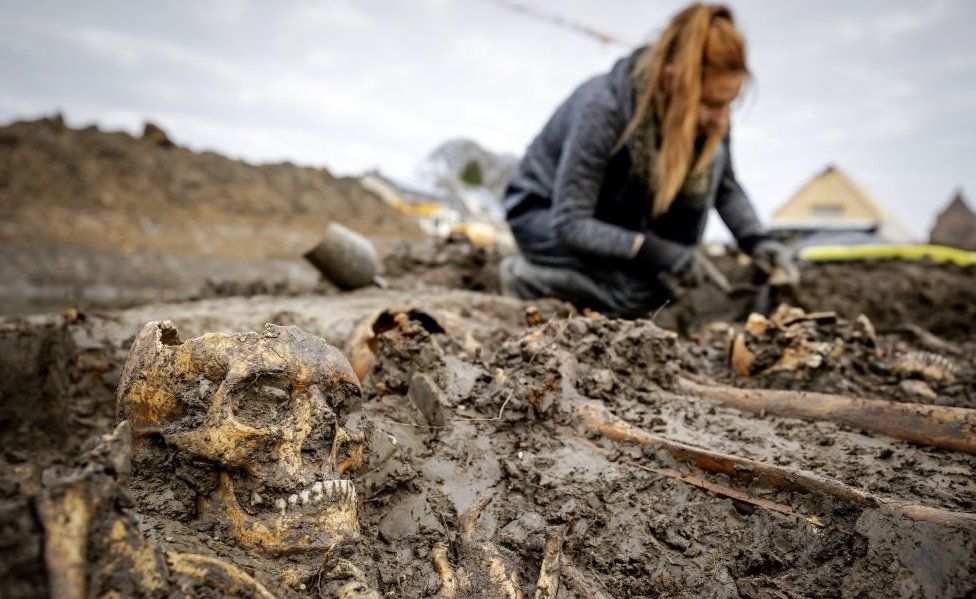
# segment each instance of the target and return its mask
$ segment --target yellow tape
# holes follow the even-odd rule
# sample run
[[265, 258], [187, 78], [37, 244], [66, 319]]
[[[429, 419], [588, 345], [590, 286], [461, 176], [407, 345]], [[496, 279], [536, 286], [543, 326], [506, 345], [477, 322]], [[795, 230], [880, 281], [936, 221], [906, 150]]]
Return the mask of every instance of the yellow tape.
[[861, 245], [857, 246], [812, 246], [804, 248], [799, 252], [799, 256], [802, 260], [814, 262], [865, 260], [898, 259], [916, 261], [928, 259], [937, 262], [950, 262], [963, 266], [976, 264], [976, 253], [950, 247], [935, 245]]

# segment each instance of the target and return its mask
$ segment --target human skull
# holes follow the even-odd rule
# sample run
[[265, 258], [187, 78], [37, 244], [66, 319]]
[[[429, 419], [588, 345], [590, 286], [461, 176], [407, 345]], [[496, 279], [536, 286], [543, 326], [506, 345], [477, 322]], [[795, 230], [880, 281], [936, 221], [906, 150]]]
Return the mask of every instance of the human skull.
[[[130, 420], [133, 429], [136, 476], [167, 479], [154, 482], [165, 485], [177, 478], [191, 489], [198, 518], [209, 517], [243, 547], [278, 554], [321, 548], [360, 536], [353, 482], [342, 478], [338, 464], [342, 447], [349, 438], [340, 425], [348, 411], [358, 406], [362, 394], [359, 382], [347, 360], [337, 349], [296, 327], [267, 325], [262, 333], [211, 333], [181, 343], [173, 322], [149, 322], [138, 332], [124, 367], [117, 395], [117, 417]], [[176, 460], [191, 472], [176, 477], [158, 465]]]

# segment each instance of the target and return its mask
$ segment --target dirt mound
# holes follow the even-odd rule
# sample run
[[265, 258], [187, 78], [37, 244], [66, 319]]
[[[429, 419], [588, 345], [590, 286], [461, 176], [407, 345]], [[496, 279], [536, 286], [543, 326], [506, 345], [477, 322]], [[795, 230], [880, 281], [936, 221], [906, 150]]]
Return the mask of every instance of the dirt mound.
[[504, 254], [495, 246], [488, 247], [475, 245], [464, 235], [456, 234], [444, 239], [432, 239], [422, 243], [402, 242], [394, 246], [384, 261], [385, 276], [398, 285], [407, 288], [432, 286], [498, 293], [499, 289], [498, 265]]
[[[756, 358], [747, 378], [731, 371], [727, 330], [708, 329], [692, 339], [661, 329], [650, 321], [582, 317], [558, 301], [535, 304], [467, 291], [365, 291], [314, 298], [313, 296], [226, 298], [105, 313], [6, 321], [13, 339], [6, 347], [24, 363], [23, 372], [62, 372], [61, 407], [94, 396], [96, 426], [75, 426], [71, 409], [60, 410], [71, 446], [89, 453], [59, 454], [53, 447], [44, 462], [6, 442], [0, 471], [0, 513], [9, 541], [1, 549], [4, 563], [18, 566], [0, 573], [4, 595], [36, 593], [50, 582], [39, 560], [68, 490], [83, 487], [88, 497], [109, 497], [92, 513], [92, 531], [113, 522], [120, 540], [110, 550], [88, 552], [89, 580], [115, 588], [152, 579], [159, 587], [278, 597], [495, 596], [550, 587], [559, 571], [559, 597], [889, 595], [893, 587], [907, 596], [964, 596], [976, 588], [976, 480], [971, 455], [878, 434], [876, 415], [865, 429], [818, 417], [791, 417], [724, 407], [682, 381], [694, 379], [711, 390], [724, 381], [745, 380], [751, 388], [822, 387], [846, 379], [850, 399], [873, 398], [911, 404], [898, 385], [873, 385], [881, 378], [856, 381], [861, 372], [883, 372], [883, 364], [936, 344], [876, 333], [865, 322], [783, 309], [763, 331], [753, 323], [744, 343]], [[335, 456], [354, 487], [360, 535], [326, 549], [277, 554], [249, 549], [234, 522], [257, 518], [306, 518], [324, 487], [306, 479], [304, 491], [278, 491], [277, 481], [261, 487], [247, 481], [262, 471], [256, 467], [218, 466], [237, 450], [209, 455], [197, 449], [209, 442], [178, 428], [144, 432], [133, 441], [135, 453], [148, 450], [156, 457], [123, 467], [122, 429], [97, 443], [96, 434], [112, 431], [104, 389], [116, 386], [134, 335], [149, 320], [174, 319], [183, 340], [209, 331], [261, 331], [264, 322], [298, 326], [347, 351], [367, 350], [361, 411], [334, 413], [349, 437]], [[186, 406], [208, 405], [222, 384], [206, 341], [189, 344], [183, 359], [205, 363], [200, 380], [185, 380]], [[290, 369], [249, 374], [226, 388], [285, 413], [291, 405], [273, 388]], [[211, 338], [223, 356], [266, 342], [271, 365], [287, 357], [281, 330]], [[971, 393], [971, 371], [956, 370], [956, 381], [970, 390], [953, 397], [951, 387], [928, 380], [943, 361], [893, 366], [904, 380], [926, 381], [939, 397], [955, 398]], [[127, 546], [156, 562], [131, 570], [116, 559]], [[310, 435], [320, 450], [301, 454], [305, 460], [320, 454], [329, 437]], [[163, 333], [165, 351], [181, 351], [174, 333]], [[266, 427], [258, 412], [241, 412], [251, 427]], [[10, 378], [26, 395], [49, 392]], [[221, 517], [219, 506], [237, 504], [232, 520]], [[800, 367], [769, 370], [786, 357]], [[239, 492], [220, 493], [226, 476]]]
[[395, 232], [409, 223], [400, 214], [358, 184], [355, 179], [334, 177], [327, 170], [297, 166], [290, 163], [255, 165], [233, 160], [212, 152], [195, 152], [169, 143], [165, 132], [149, 123], [146, 135], [139, 139], [123, 132], [104, 132], [93, 126], [75, 130], [52, 118], [35, 121], [14, 123], [0, 129], [0, 183], [6, 208], [27, 204], [83, 211], [106, 209], [137, 212], [152, 220], [174, 210], [207, 208], [211, 211], [279, 221], [306, 216], [319, 217], [353, 224], [367, 234]]
[[[851, 322], [863, 313], [881, 333], [895, 333], [920, 343], [927, 332], [954, 342], [971, 340], [976, 333], [976, 266], [963, 267], [950, 263], [918, 262], [898, 260], [874, 260], [865, 262], [801, 263], [802, 283], [796, 290], [778, 289], [768, 297], [766, 312], [783, 302], [814, 312], [830, 311]], [[433, 285], [450, 288], [497, 292], [498, 288], [498, 264], [504, 255], [501, 251], [474, 246], [462, 236], [449, 239], [397, 244], [386, 257], [385, 268], [390, 278], [405, 288]], [[709, 288], [690, 300], [672, 303], [661, 310], [655, 319], [671, 328], [693, 330], [715, 320], [745, 320], [756, 300], [747, 294], [730, 298]], [[737, 263], [733, 255], [719, 257], [716, 262], [734, 283], [754, 283], [751, 267]], [[945, 351], [943, 347], [928, 347], [938, 352]], [[704, 306], [687, 305], [699, 302]]]
[[150, 126], [142, 139], [120, 132], [104, 132], [93, 126], [78, 130], [66, 127], [61, 119], [51, 118], [0, 127], [0, 282], [0, 313], [31, 312], [80, 304], [84, 307], [116, 307], [192, 295], [214, 276], [227, 280], [306, 290], [316, 285], [317, 273], [301, 261], [301, 255], [318, 241], [330, 221], [338, 221], [371, 237], [384, 250], [395, 240], [423, 238], [418, 227], [352, 179], [336, 178], [325, 170], [285, 164], [252, 165], [210, 152], [195, 152], [172, 144], [164, 132]]
[[803, 267], [803, 284], [789, 302], [811, 311], [833, 311], [851, 320], [861, 314], [866, 315], [880, 331], [896, 331], [908, 325], [915, 325], [946, 339], [957, 341], [971, 339], [976, 331], [976, 266], [964, 267], [949, 263], [912, 262], [895, 260], [880, 261], [808, 264]]

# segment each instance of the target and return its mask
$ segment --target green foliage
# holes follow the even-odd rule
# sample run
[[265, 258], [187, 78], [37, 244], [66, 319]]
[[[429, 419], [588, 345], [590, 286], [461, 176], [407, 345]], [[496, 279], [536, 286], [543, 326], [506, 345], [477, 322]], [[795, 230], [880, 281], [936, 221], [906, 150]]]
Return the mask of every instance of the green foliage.
[[482, 169], [479, 163], [475, 160], [469, 160], [464, 166], [459, 175], [459, 178], [464, 184], [472, 186], [480, 186], [484, 184], [484, 178]]

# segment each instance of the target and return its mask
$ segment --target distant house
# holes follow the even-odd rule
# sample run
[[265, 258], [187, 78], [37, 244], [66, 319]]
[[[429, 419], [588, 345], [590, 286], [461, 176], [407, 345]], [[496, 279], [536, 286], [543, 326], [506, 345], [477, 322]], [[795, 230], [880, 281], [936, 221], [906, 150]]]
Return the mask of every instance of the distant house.
[[807, 183], [773, 213], [769, 227], [782, 236], [803, 239], [803, 245], [822, 243], [856, 244], [861, 243], [914, 243], [914, 236], [864, 188], [836, 167], [830, 166]]
[[976, 215], [967, 204], [960, 189], [955, 195], [946, 208], [938, 215], [936, 223], [930, 234], [930, 244], [955, 247], [969, 251], [976, 251]]

